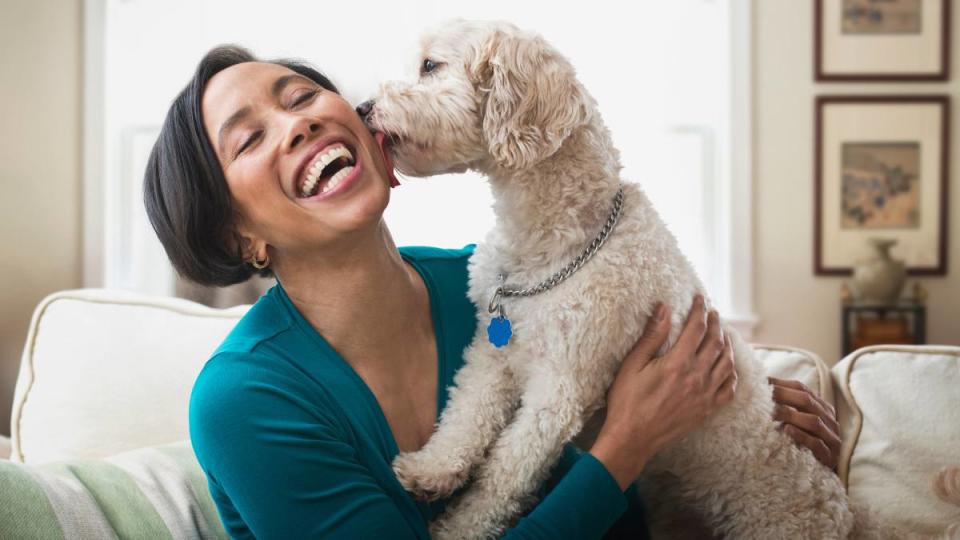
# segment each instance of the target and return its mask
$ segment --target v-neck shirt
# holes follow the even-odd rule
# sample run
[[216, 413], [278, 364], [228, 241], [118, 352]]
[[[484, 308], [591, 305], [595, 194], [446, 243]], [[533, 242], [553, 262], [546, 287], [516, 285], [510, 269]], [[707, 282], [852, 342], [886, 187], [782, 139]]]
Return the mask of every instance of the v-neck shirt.
[[[202, 368], [191, 393], [189, 416], [191, 441], [225, 528], [232, 538], [408, 538], [429, 539], [428, 523], [444, 510], [447, 500], [429, 504], [414, 500], [401, 486], [390, 467], [399, 447], [375, 395], [351, 366], [300, 313], [279, 283], [253, 305]], [[600, 538], [628, 508], [628, 499], [603, 465], [591, 455], [569, 445], [540, 492], [541, 501], [502, 536], [511, 539], [575, 539]], [[422, 247], [400, 248], [400, 255], [421, 275], [428, 292], [437, 352], [437, 416], [444, 409], [455, 373], [463, 364], [463, 351], [473, 338], [477, 324], [476, 309], [467, 296], [467, 264], [473, 245], [457, 250]]]

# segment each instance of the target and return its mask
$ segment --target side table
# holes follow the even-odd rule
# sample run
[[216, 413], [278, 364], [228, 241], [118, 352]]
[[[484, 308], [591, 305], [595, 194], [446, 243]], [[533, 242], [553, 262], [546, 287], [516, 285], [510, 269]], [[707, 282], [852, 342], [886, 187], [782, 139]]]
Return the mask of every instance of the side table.
[[845, 356], [855, 350], [865, 346], [881, 344], [924, 344], [926, 340], [926, 312], [924, 303], [911, 299], [906, 299], [891, 303], [880, 303], [850, 300], [844, 302], [842, 308], [842, 355]]

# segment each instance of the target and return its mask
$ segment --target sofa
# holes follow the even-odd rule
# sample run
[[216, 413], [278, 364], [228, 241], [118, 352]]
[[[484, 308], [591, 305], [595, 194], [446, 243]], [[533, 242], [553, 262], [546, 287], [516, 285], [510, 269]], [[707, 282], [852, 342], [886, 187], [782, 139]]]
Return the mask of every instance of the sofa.
[[[29, 327], [14, 396], [11, 439], [0, 443], [0, 509], [0, 538], [227, 538], [188, 440], [187, 409], [191, 384], [208, 356], [246, 310], [245, 305], [219, 311], [180, 299], [151, 297], [129, 292], [87, 289], [56, 293], [39, 303]], [[937, 488], [948, 498], [960, 492], [960, 475], [932, 484], [943, 467], [960, 466], [960, 346], [880, 346], [857, 350], [830, 368], [814, 353], [790, 347], [755, 344], [755, 349], [771, 375], [800, 380], [837, 407], [843, 438], [839, 474], [853, 499], [866, 503], [884, 518], [914, 532], [935, 533], [960, 520], [960, 499], [951, 504], [934, 494]]]

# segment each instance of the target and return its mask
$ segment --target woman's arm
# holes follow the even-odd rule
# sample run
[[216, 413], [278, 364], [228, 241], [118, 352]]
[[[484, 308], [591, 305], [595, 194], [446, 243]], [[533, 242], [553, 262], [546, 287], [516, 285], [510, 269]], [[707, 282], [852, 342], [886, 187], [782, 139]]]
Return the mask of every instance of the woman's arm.
[[601, 538], [628, 508], [629, 502], [623, 491], [603, 464], [589, 453], [581, 453], [569, 445], [554, 477], [546, 483], [555, 484], [536, 506], [512, 528], [503, 533], [503, 540], [584, 540]]
[[[190, 410], [191, 442], [212, 484], [223, 494], [217, 501], [222, 518], [243, 516], [233, 527], [247, 527], [256, 538], [419, 538], [427, 529], [416, 512], [403, 511], [358, 458], [338, 424], [313, 403], [289, 391], [303, 383], [293, 374], [286, 376], [256, 367], [269, 365], [269, 358], [243, 362], [249, 369], [221, 369], [209, 362], [195, 384]], [[695, 307], [676, 346], [662, 358], [650, 361], [669, 332], [669, 317], [651, 318], [643, 336], [624, 362], [609, 396], [607, 421], [591, 453], [580, 455], [538, 505], [503, 537], [511, 540], [570, 539], [600, 538], [627, 508], [627, 500], [622, 479], [678, 431], [677, 425], [698, 425], [711, 410], [706, 401], [690, 400], [678, 405], [665, 398], [684, 389], [693, 379], [705, 376], [715, 393], [732, 393], [731, 362], [718, 362], [725, 355], [717, 319], [712, 314], [708, 325], [702, 301]], [[658, 365], [670, 365], [679, 377], [663, 379]], [[646, 422], [623, 423], [621, 418], [639, 411]], [[648, 384], [656, 383], [672, 391], [647, 393]], [[715, 379], [726, 381], [723, 385], [713, 384]]]
[[[264, 540], [295, 538], [375, 538], [408, 539], [427, 537], [422, 518], [413, 506], [404, 512], [371, 473], [366, 464], [360, 462], [347, 434], [316, 404], [300, 397], [307, 394], [295, 390], [303, 386], [295, 374], [284, 375], [273, 370], [256, 367], [270, 365], [270, 358], [241, 359], [242, 370], [235, 364], [228, 369], [221, 369], [212, 361], [199, 376], [191, 398], [190, 413], [191, 440], [198, 458], [208, 476], [221, 516], [231, 536], [245, 534], [248, 527], [253, 537]], [[226, 358], [216, 358], [221, 366]]]

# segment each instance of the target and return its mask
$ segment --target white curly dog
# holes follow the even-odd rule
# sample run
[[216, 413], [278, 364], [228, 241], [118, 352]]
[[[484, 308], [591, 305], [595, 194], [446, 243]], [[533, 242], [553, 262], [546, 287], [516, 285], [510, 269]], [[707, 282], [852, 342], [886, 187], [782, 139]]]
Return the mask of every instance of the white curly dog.
[[[393, 468], [405, 488], [420, 498], [447, 497], [472, 478], [473, 483], [430, 528], [438, 538], [482, 538], [500, 535], [531, 503], [531, 498], [567, 444], [600, 407], [621, 361], [635, 342], [658, 300], [669, 304], [673, 318], [668, 345], [675, 343], [694, 295], [706, 292], [692, 267], [638, 185], [621, 181], [619, 155], [590, 95], [579, 82], [570, 63], [542, 39], [508, 24], [456, 21], [424, 39], [420, 76], [415, 82], [384, 82], [366, 121], [391, 137], [397, 167], [404, 173], [421, 176], [471, 169], [487, 174], [494, 195], [497, 223], [470, 260], [469, 296], [479, 309], [479, 328], [434, 435], [420, 451], [398, 455]], [[752, 350], [731, 327], [723, 325], [733, 344], [739, 381], [735, 400], [709, 419], [702, 428], [657, 456], [644, 471], [657, 496], [692, 507], [717, 536], [740, 539], [802, 539], [847, 538], [856, 528], [867, 534], [862, 512], [853, 512], [839, 478], [779, 430], [773, 419], [772, 391]], [[492, 317], [487, 308], [505, 273], [507, 285], [527, 286], [541, 282], [579, 255], [603, 227], [621, 184], [623, 188], [622, 212], [612, 233], [593, 258], [567, 280], [540, 294], [503, 300], [514, 334], [508, 345], [497, 349], [488, 339], [486, 328]]]

